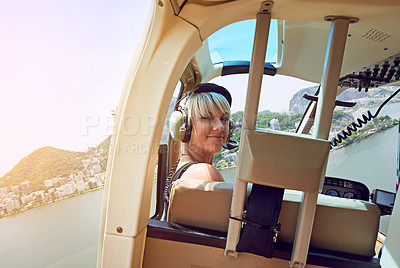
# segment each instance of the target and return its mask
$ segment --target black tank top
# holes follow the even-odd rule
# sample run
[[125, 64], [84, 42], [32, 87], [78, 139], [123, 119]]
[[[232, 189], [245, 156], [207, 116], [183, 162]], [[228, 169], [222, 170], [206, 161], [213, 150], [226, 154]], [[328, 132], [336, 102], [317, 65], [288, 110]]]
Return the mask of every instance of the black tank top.
[[196, 164], [198, 163], [196, 162], [189, 162], [187, 163], [186, 163], [177, 170], [174, 172], [172, 176], [168, 176], [168, 179], [167, 177], [164, 193], [164, 198], [167, 203], [169, 203], [169, 200], [172, 186], [175, 181], [181, 178], [182, 175], [191, 165]]

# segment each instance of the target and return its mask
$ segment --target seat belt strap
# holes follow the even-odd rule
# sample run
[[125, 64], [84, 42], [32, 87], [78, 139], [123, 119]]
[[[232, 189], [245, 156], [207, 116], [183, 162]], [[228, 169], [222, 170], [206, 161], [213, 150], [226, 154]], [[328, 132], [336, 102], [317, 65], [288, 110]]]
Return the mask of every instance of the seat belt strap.
[[240, 238], [236, 248], [237, 252], [246, 252], [251, 253], [269, 258], [272, 258], [272, 255], [276, 238], [281, 226], [278, 220], [281, 208], [284, 190], [285, 189], [268, 186], [253, 184], [251, 192], [246, 202], [242, 219], [232, 218], [243, 222]]

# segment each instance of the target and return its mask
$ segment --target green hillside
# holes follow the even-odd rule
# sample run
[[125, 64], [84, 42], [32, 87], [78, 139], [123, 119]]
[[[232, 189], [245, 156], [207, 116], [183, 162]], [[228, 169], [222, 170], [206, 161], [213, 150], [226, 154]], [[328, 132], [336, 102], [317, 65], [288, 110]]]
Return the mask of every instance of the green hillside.
[[66, 176], [77, 172], [83, 168], [82, 160], [86, 154], [82, 152], [74, 152], [55, 148], [48, 146], [36, 150], [24, 158], [10, 171], [0, 178], [0, 187], [9, 187], [28, 180], [30, 184], [29, 192], [36, 191], [44, 188], [43, 181], [49, 179], [60, 176]]
[[106, 171], [109, 148], [111, 140], [111, 135], [110, 135], [97, 146], [95, 147], [89, 148], [88, 153], [89, 154], [95, 153], [95, 151], [99, 151], [101, 152], [99, 156], [100, 160], [101, 159], [100, 163], [101, 169], [104, 173]]

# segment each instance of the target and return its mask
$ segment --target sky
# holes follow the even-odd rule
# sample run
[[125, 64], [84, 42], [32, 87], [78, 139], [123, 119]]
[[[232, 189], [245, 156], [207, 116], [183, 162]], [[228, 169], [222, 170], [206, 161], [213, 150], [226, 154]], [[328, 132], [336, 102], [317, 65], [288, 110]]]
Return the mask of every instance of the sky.
[[[0, 145], [0, 176], [11, 170], [18, 161], [40, 147], [49, 146], [67, 150], [84, 151], [89, 146], [95, 146], [111, 134], [112, 126], [111, 110], [116, 109], [127, 72], [147, 19], [151, 1], [125, 0], [108, 1], [104, 0], [20, 0], [20, 1], [0, 1], [0, 113], [1, 124]], [[87, 129], [87, 125], [96, 126]]]
[[[286, 113], [289, 109], [290, 98], [301, 89], [316, 85], [317, 84], [294, 78], [281, 75], [269, 76], [264, 75], [261, 88], [260, 100], [259, 104], [258, 111], [268, 110], [274, 112]], [[240, 111], [244, 111], [244, 109], [246, 98], [246, 94], [248, 79], [248, 75], [241, 74], [241, 75], [226, 76], [214, 78], [211, 82], [224, 86], [230, 91], [233, 97], [231, 110], [233, 112]]]
[[[89, 147], [95, 146], [112, 133], [113, 120], [111, 113], [117, 106], [128, 69], [145, 26], [149, 13], [151, 1], [127, 0], [108, 1], [104, 0], [35, 0], [21, 0], [19, 1], [1, 1], [0, 6], [0, 115], [1, 123], [0, 146], [0, 177], [11, 170], [21, 159], [37, 149], [46, 146], [75, 151], [84, 151]], [[263, 85], [291, 94], [311, 84], [302, 82], [301, 86], [293, 86], [293, 81], [280, 76], [274, 79], [264, 78]], [[237, 91], [244, 103], [247, 79], [240, 75], [228, 78], [219, 78], [212, 81], [224, 85], [231, 90]], [[260, 110], [267, 109], [281, 112], [288, 109], [288, 101], [280, 102], [274, 96], [264, 99], [260, 104]], [[234, 102], [232, 110], [243, 110], [241, 102]]]

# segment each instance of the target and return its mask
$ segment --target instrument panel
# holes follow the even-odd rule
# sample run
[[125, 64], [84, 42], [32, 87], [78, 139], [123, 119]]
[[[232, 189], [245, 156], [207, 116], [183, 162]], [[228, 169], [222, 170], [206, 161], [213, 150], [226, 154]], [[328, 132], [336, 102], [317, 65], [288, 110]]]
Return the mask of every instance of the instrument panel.
[[322, 192], [322, 194], [338, 197], [346, 198], [363, 200], [365, 201], [369, 201], [369, 197], [370, 195], [368, 187], [362, 183], [344, 179], [332, 177], [325, 177], [325, 180]]

